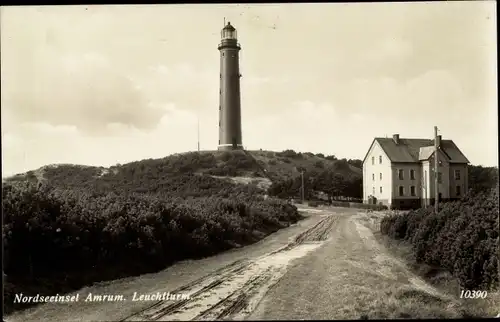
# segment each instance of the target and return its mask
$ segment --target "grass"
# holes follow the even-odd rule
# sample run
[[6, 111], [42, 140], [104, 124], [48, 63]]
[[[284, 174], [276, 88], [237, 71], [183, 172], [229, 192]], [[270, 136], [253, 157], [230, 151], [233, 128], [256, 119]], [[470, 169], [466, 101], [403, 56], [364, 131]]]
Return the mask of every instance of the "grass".
[[[416, 262], [411, 246], [409, 243], [394, 240], [387, 236], [382, 235], [380, 232], [375, 232], [374, 235], [380, 243], [386, 247], [390, 254], [404, 262], [412, 272], [421, 277], [428, 283], [445, 294], [447, 294], [456, 300], [455, 308], [460, 313], [460, 317], [465, 318], [475, 318], [494, 317], [500, 313], [500, 290], [490, 291], [486, 299], [460, 299], [460, 295], [461, 289], [457, 279], [453, 277], [450, 273], [445, 270]], [[442, 317], [440, 311], [437, 309], [435, 317]], [[432, 301], [429, 304], [431, 307], [435, 305]]]

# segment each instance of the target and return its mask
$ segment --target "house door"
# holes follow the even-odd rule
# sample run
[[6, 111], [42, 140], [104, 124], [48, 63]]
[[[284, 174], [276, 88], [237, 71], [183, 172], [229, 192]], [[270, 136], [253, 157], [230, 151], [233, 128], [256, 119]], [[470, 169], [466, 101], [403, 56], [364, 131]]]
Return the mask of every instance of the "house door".
[[442, 193], [438, 193], [438, 201], [441, 202], [442, 198]]
[[232, 145], [233, 149], [237, 149], [237, 142], [235, 137], [232, 137]]

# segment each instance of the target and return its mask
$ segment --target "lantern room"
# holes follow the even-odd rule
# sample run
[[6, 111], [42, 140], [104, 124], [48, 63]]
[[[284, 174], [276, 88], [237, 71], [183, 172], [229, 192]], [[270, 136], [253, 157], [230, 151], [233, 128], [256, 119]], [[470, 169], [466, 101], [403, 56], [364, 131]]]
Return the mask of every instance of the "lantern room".
[[222, 29], [221, 34], [221, 39], [223, 40], [228, 39], [232, 39], [236, 40], [237, 38], [237, 33], [235, 28], [228, 22], [226, 26]]

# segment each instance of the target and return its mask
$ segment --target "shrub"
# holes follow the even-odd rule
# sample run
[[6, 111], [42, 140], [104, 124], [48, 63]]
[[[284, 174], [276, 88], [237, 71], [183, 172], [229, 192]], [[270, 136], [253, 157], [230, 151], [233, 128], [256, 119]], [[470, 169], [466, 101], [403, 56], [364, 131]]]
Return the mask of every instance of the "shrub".
[[498, 186], [489, 192], [471, 193], [459, 201], [440, 204], [439, 213], [435, 212], [433, 207], [423, 208], [400, 215], [386, 216], [381, 223], [381, 232], [395, 239], [405, 240], [411, 243], [417, 261], [426, 264], [446, 269], [456, 277], [463, 288], [470, 289], [485, 289], [494, 287], [498, 282], [498, 254], [497, 245], [499, 236], [498, 227]]
[[[337, 173], [335, 169], [320, 169], [316, 168], [316, 170], [309, 170], [304, 173], [305, 189], [305, 193], [308, 197], [313, 195], [313, 191], [322, 192], [330, 196], [341, 196], [353, 198], [360, 198], [362, 195], [362, 180], [361, 176], [354, 176], [348, 177]], [[300, 175], [293, 178], [279, 181], [275, 181], [268, 190], [268, 194], [272, 196], [276, 196], [280, 198], [290, 198], [298, 196], [302, 184]]]
[[315, 162], [314, 166], [317, 168], [322, 169], [324, 168], [324, 164], [323, 162], [319, 160], [320, 161]]
[[468, 167], [468, 172], [469, 188], [476, 192], [486, 192], [490, 190], [495, 187], [498, 183], [499, 174], [497, 167], [488, 167], [476, 166], [472, 165]]
[[291, 159], [298, 158], [298, 154], [293, 150], [285, 150], [285, 151], [277, 153], [275, 154], [281, 157], [288, 158], [293, 158]]
[[178, 260], [208, 256], [238, 245], [244, 245], [255, 241], [256, 231], [266, 235], [300, 219], [297, 208], [283, 201], [270, 198], [265, 200], [259, 195], [263, 192], [253, 185], [237, 185], [224, 180], [193, 174], [171, 174], [161, 177], [159, 170], [124, 165], [117, 174], [108, 174], [96, 178], [94, 168], [84, 168], [81, 173], [75, 169], [63, 168], [62, 173], [52, 172], [50, 183], [39, 185], [3, 185], [2, 190], [4, 261], [4, 271], [7, 276], [6, 311], [13, 310], [13, 295], [21, 291], [28, 295], [41, 289], [27, 290], [28, 285], [48, 284], [48, 292], [61, 292], [79, 288], [92, 282], [159, 270]]

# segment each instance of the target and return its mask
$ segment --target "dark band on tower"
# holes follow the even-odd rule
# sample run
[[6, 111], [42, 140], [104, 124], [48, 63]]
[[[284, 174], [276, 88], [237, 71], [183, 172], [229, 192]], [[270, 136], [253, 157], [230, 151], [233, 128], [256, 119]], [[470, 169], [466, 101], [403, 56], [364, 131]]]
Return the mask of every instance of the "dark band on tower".
[[237, 36], [236, 29], [228, 22], [221, 32], [221, 42], [218, 47], [220, 54], [220, 94], [219, 117], [219, 139], [218, 150], [228, 150], [243, 149], [242, 140], [241, 113], [240, 90], [240, 79], [241, 75], [239, 69], [239, 52], [241, 48], [237, 41]]

